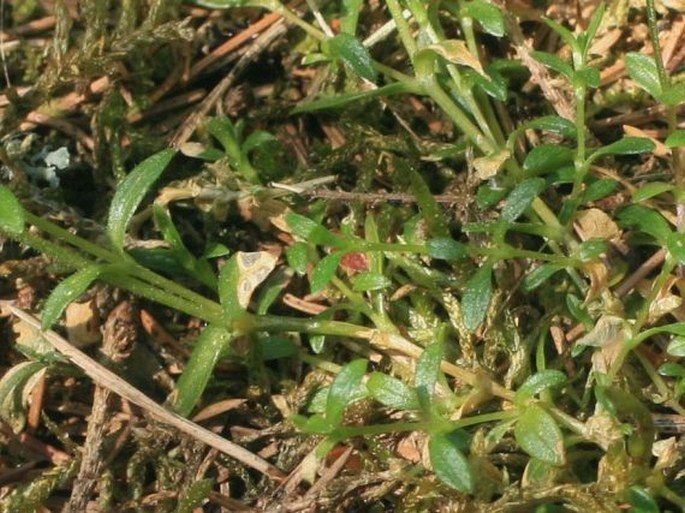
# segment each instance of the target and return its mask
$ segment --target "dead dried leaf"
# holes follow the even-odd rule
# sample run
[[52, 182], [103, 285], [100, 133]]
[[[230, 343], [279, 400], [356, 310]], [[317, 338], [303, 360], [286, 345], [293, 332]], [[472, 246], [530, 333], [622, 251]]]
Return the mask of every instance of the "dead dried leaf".
[[610, 240], [619, 236], [621, 232], [617, 224], [613, 221], [611, 217], [603, 211], [597, 208], [590, 208], [590, 209], [579, 211], [576, 220], [576, 229], [578, 229], [583, 240], [597, 239]]
[[75, 347], [83, 348], [101, 341], [100, 323], [94, 301], [89, 301], [82, 303], [72, 303], [67, 306], [65, 313], [65, 325], [69, 340]]
[[473, 161], [473, 165], [476, 171], [475, 176], [482, 181], [486, 180], [496, 175], [510, 156], [512, 155], [508, 150], [504, 149], [496, 153], [483, 157], [478, 158]]

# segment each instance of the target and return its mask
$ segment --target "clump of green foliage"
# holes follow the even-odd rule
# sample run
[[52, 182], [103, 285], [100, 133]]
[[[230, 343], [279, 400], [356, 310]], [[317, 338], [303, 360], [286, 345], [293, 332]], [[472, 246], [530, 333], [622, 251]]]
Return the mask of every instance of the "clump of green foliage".
[[[685, 234], [662, 215], [655, 199], [684, 199], [679, 148], [685, 145], [685, 132], [677, 130], [676, 108], [685, 97], [685, 87], [666, 73], [659, 49], [654, 2], [647, 2], [654, 54], [627, 53], [626, 68], [637, 85], [666, 108], [671, 156], [660, 164], [673, 168], [675, 181], [646, 183], [617, 209], [598, 215], [617, 230], [630, 231], [630, 246], [642, 252], [664, 248], [664, 261], [646, 293], [618, 289], [634, 270], [613, 250], [611, 229], [582, 241], [573, 226], [623, 185], [596, 172], [598, 165], [634, 164], [656, 148], [651, 138], [625, 136], [604, 143], [589, 131], [588, 101], [602, 83], [592, 45], [601, 30], [607, 8], [599, 3], [583, 30], [574, 32], [552, 19], [542, 20], [568, 50], [567, 56], [538, 50], [529, 54], [573, 92], [573, 120], [549, 112], [505, 128], [498, 114], [511, 96], [509, 80], [523, 68], [515, 59], [489, 59], [480, 44], [482, 39], [516, 42], [517, 22], [497, 5], [484, 0], [434, 2], [386, 0], [388, 23], [366, 39], [362, 1], [347, 0], [329, 9], [340, 13], [340, 33], [335, 34], [323, 20], [332, 13], [313, 9], [318, 28], [276, 1], [204, 1], [195, 3], [212, 8], [261, 7], [275, 11], [304, 30], [306, 63], [328, 72], [331, 86], [293, 109], [291, 116], [334, 115], [410, 95], [425, 99], [453, 124], [456, 134], [441, 151], [419, 141], [387, 148], [367, 148], [358, 184], [367, 191], [376, 170], [363, 165], [385, 161], [388, 179], [414, 196], [417, 209], [392, 204], [369, 210], [353, 204], [339, 217], [324, 201], [302, 202], [268, 186], [279, 170], [258, 155], [282, 149], [274, 135], [265, 131], [246, 132], [244, 124], [221, 116], [208, 119], [202, 150], [192, 156], [226, 172], [235, 187], [214, 198], [226, 203], [248, 197], [257, 202], [278, 201], [283, 211], [272, 220], [290, 240], [281, 258], [265, 250], [239, 251], [209, 243], [200, 257], [188, 248], [166, 205], [153, 204], [152, 216], [167, 245], [164, 250], [127, 250], [127, 231], [144, 198], [178, 157], [175, 149], [162, 149], [139, 164], [119, 182], [109, 209], [105, 245], [92, 243], [25, 209], [8, 187], [0, 187], [0, 228], [4, 234], [75, 269], [46, 299], [41, 318], [46, 330], [58, 322], [65, 308], [99, 279], [206, 322], [169, 404], [177, 413], [189, 417], [206, 398], [218, 362], [228, 358], [243, 362], [249, 372], [265, 372], [266, 362], [296, 360], [333, 375], [287, 420], [295, 430], [317, 439], [316, 458], [323, 460], [337, 445], [357, 440], [376, 448], [379, 441], [417, 432], [424, 443], [421, 460], [411, 464], [377, 447], [372, 473], [399, 461], [404, 493], [421, 508], [437, 508], [445, 503], [431, 487], [465, 507], [510, 511], [614, 511], [625, 507], [637, 513], [685, 510], [680, 440], [660, 435], [653, 415], [667, 411], [685, 415], [680, 399], [685, 389], [685, 322], [679, 322], [676, 300], [664, 306], [677, 271], [685, 262]], [[433, 195], [442, 173], [453, 179], [455, 163], [466, 161], [474, 174], [463, 182], [472, 211], [453, 223]], [[334, 305], [315, 317], [285, 316], [276, 301], [285, 286], [295, 284], [327, 298]], [[0, 382], [0, 398], [24, 389], [32, 375], [52, 363], [40, 360], [18, 377]], [[550, 329], [570, 328], [580, 324], [586, 335], [567, 347], [554, 347]], [[386, 59], [386, 53], [373, 50], [382, 35], [403, 58]], [[521, 137], [529, 130], [541, 135], [541, 144], [527, 148]], [[664, 349], [658, 367], [644, 353], [650, 346]], [[154, 271], [166, 269], [195, 285], [184, 285]], [[360, 262], [348, 274], [342, 271], [352, 258]]]

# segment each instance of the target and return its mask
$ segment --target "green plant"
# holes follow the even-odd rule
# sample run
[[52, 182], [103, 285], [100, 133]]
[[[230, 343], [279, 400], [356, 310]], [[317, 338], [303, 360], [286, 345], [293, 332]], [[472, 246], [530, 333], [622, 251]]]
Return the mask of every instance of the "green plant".
[[[679, 226], [674, 230], [649, 200], [673, 191], [680, 203], [682, 183], [653, 183], [632, 195], [632, 203], [616, 211], [617, 227], [633, 231], [640, 245], [665, 247], [667, 258], [646, 298], [633, 295], [624, 302], [609, 286], [624, 277], [609, 270], [610, 236], [603, 234], [581, 241], [573, 229], [592, 205], [620, 188], [618, 180], [598, 177], [593, 166], [651, 152], [656, 145], [647, 138], [624, 137], [603, 145], [589, 132], [587, 98], [601, 83], [590, 49], [606, 12], [603, 3], [596, 8], [584, 31], [577, 34], [549, 18], [543, 21], [570, 50], [571, 63], [554, 53], [534, 51], [531, 56], [567, 83], [574, 99], [573, 119], [547, 114], [518, 124], [506, 133], [497, 115], [499, 103], [508, 99], [507, 60], [489, 61], [480, 53], [478, 30], [498, 39], [507, 35], [511, 21], [497, 5], [481, 0], [458, 2], [385, 1], [408, 64], [395, 70], [372, 54], [373, 39], [360, 40], [359, 1], [342, 2], [341, 34], [335, 35], [317, 10], [318, 29], [276, 1], [204, 1], [195, 3], [210, 7], [263, 6], [299, 25], [315, 44], [305, 60], [306, 65], [327, 67], [347, 88], [294, 107], [292, 115], [310, 115], [408, 94], [429, 99], [460, 132], [454, 146], [472, 148], [474, 156], [465, 155], [476, 179], [475, 204], [480, 214], [456, 226], [449, 223], [431, 191], [431, 178], [410, 150], [386, 157], [418, 204], [399, 230], [377, 212], [355, 211], [344, 221], [326, 219], [326, 204], [296, 205], [282, 217], [280, 226], [292, 239], [284, 253], [287, 266], [315, 293], [335, 298], [335, 305], [313, 319], [268, 314], [282, 284], [269, 278], [283, 263], [270, 252], [209, 252], [197, 258], [186, 246], [170, 215], [160, 205], [153, 208], [155, 223], [170, 247], [158, 252], [127, 251], [125, 240], [131, 217], [174, 158], [175, 150], [164, 150], [141, 162], [120, 184], [110, 206], [106, 245], [95, 245], [24, 209], [9, 189], [0, 186], [0, 230], [77, 271], [57, 286], [43, 306], [43, 326], [53, 326], [67, 305], [99, 279], [207, 322], [178, 383], [171, 405], [188, 417], [201, 401], [218, 361], [229, 355], [243, 360], [296, 358], [335, 375], [310, 404], [310, 415], [296, 414], [291, 420], [301, 432], [323, 437], [316, 454], [321, 458], [343, 440], [419, 431], [426, 435], [428, 460], [439, 480], [459, 493], [485, 497], [488, 472], [497, 473], [488, 459], [506, 439], [526, 455], [518, 470], [521, 480], [547, 486], [541, 500], [555, 501], [552, 485], [584, 478], [583, 456], [616, 471], [615, 481], [601, 475], [579, 503], [600, 491], [630, 502], [635, 511], [659, 511], [652, 493], [682, 507], [685, 501], [667, 486], [650, 460], [655, 431], [648, 408], [632, 395], [622, 372], [640, 369], [668, 406], [680, 414], [685, 370], [673, 360], [654, 368], [638, 349], [653, 338], [674, 335], [666, 350], [672, 359], [681, 358], [685, 324], [662, 321], [672, 310], [652, 307], [671, 285], [672, 272], [685, 262], [685, 242]], [[274, 136], [261, 130], [244, 137], [245, 124], [223, 118], [211, 118], [206, 129], [223, 149], [204, 147], [193, 156], [215, 163], [224, 159], [248, 191], [263, 190], [271, 174], [254, 161], [259, 147], [276, 142]], [[675, 108], [684, 95], [665, 73], [657, 45], [654, 59], [629, 53], [625, 61], [632, 78], [646, 91], [669, 108], [669, 147], [685, 145], [682, 131], [675, 131]], [[549, 349], [548, 330], [559, 316], [579, 322], [587, 333], [571, 351]], [[389, 359], [370, 371], [367, 357], [335, 364], [335, 343], [349, 338], [368, 342], [358, 353], [379, 350]], [[402, 418], [387, 423], [367, 418], [356, 424], [347, 418], [355, 405], [373, 401]], [[0, 395], [11, 396], [45, 365], [29, 364], [0, 384]], [[201, 293], [154, 272], [154, 257], [174, 260], [173, 274], [182, 274], [204, 287]], [[537, 311], [529, 316], [509, 310], [508, 299], [520, 293]], [[548, 141], [528, 149], [521, 145], [522, 136], [531, 129]], [[249, 339], [249, 355], [238, 354], [233, 345], [241, 337]], [[284, 334], [307, 335], [310, 351]], [[582, 362], [587, 369], [575, 375], [565, 369]], [[649, 4], [650, 27], [655, 30], [654, 5]], [[215, 258], [225, 258], [219, 271], [214, 269]], [[501, 372], [503, 354], [510, 362]], [[420, 479], [412, 469], [406, 479]], [[680, 170], [676, 151], [672, 163]]]

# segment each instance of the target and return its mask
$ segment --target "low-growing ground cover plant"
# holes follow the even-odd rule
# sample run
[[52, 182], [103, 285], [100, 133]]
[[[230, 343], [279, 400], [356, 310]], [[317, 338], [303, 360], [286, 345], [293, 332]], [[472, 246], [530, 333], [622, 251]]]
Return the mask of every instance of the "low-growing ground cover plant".
[[[113, 298], [130, 293], [141, 305], [141, 319], [156, 316], [166, 325], [146, 330], [159, 354], [141, 353], [122, 344], [100, 360], [181, 417], [225, 422], [211, 426], [256, 453], [254, 460], [238, 451], [226, 460], [150, 424], [139, 434], [100, 413], [101, 433], [70, 431], [48, 413], [30, 422], [26, 399], [43, 384], [88, 381], [36, 333], [21, 336], [13, 350], [25, 355], [0, 378], [0, 413], [10, 435], [40, 428], [69, 454], [60, 464], [8, 488], [0, 503], [6, 511], [30, 511], [50, 501], [85, 504], [94, 497], [102, 509], [191, 511], [195, 508], [397, 511], [677, 511], [685, 509], [682, 452], [685, 324], [680, 273], [685, 256], [682, 216], [683, 179], [678, 111], [685, 94], [672, 37], [660, 40], [659, 27], [683, 24], [677, 8], [649, 3], [626, 12], [617, 4], [593, 3], [584, 7], [508, 8], [495, 2], [347, 1], [301, 6], [269, 1], [193, 1], [221, 17], [250, 20], [265, 9], [290, 27], [262, 112], [231, 115], [224, 78], [172, 137], [156, 136], [150, 149], [126, 88], [106, 95], [92, 121], [106, 177], [94, 174], [93, 186], [113, 189], [107, 207], [91, 208], [96, 224], [55, 217], [54, 206], [22, 169], [28, 165], [8, 121], [2, 159], [8, 180], [0, 188], [0, 224], [6, 251], [48, 257], [56, 286], [34, 302], [44, 330], [69, 326], [67, 309], [100, 292]], [[147, 17], [129, 18], [144, 5], [83, 2], [77, 51], [68, 51], [66, 13], [59, 10], [52, 60], [40, 91], [56, 88], [67, 69], [60, 59], [105, 70], [123, 53], [171, 64], [179, 44], [203, 34], [192, 19], [176, 22], [193, 7], [149, 1]], [[642, 129], [612, 120], [642, 103], [661, 109], [663, 122]], [[112, 447], [106, 463], [75, 447], [71, 434]], [[281, 33], [276, 25], [231, 68], [240, 70]], [[157, 76], [124, 59], [141, 73], [139, 109], [158, 94], [142, 87]], [[86, 461], [106, 476], [97, 490], [83, 483]], [[152, 356], [158, 382], [133, 369]], [[86, 51], [98, 36], [108, 48], [95, 58]], [[60, 167], [44, 157], [51, 180]], [[103, 345], [117, 338], [105, 323]], [[251, 65], [264, 75], [269, 59]], [[126, 344], [142, 345], [134, 334]]]

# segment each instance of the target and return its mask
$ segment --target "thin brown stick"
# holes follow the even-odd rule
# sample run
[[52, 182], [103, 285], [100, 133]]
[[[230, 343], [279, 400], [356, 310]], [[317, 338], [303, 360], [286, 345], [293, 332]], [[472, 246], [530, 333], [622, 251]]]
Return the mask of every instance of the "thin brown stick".
[[[174, 413], [167, 410], [118, 376], [95, 361], [52, 330], [43, 332], [44, 338], [58, 351], [67, 357], [72, 363], [78, 367], [98, 385], [107, 389], [135, 404], [148, 412], [151, 417], [162, 423], [173, 427], [197, 440], [258, 471], [275, 480], [282, 480], [285, 476], [282, 471], [268, 462], [244, 448]], [[28, 323], [36, 329], [41, 331], [41, 323], [37, 318], [10, 304], [6, 307], [16, 316]]]
[[225, 93], [233, 84], [237, 78], [252, 60], [256, 58], [264, 49], [285, 32], [285, 24], [282, 19], [277, 21], [268, 29], [257, 38], [254, 43], [242, 56], [224, 79], [222, 79], [193, 113], [179, 128], [169, 144], [174, 147], [178, 147], [187, 142], [204, 118]]
[[229, 54], [251, 39], [255, 35], [265, 30], [281, 19], [281, 15], [277, 13], [270, 13], [248, 27], [216, 48], [210, 53], [192, 66], [189, 73], [191, 77], [195, 77], [212, 64], [224, 56]]
[[[325, 189], [318, 189], [314, 190], [302, 190], [299, 194], [307, 197], [344, 201], [347, 202], [374, 203], [391, 202], [414, 203], [418, 200], [415, 195], [406, 193], [387, 193], [383, 192], [373, 193], [341, 191], [336, 191]], [[463, 196], [446, 194], [434, 195], [433, 198], [437, 203], [445, 203], [447, 204], [456, 203], [463, 200]]]

